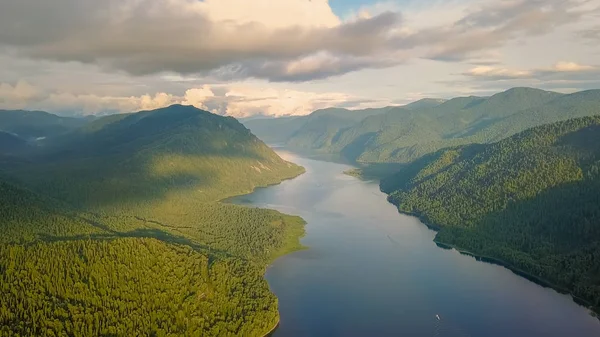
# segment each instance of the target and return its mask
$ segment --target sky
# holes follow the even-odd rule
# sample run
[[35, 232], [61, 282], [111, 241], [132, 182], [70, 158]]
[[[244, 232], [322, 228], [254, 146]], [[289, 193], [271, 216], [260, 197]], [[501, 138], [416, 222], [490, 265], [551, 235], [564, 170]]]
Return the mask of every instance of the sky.
[[600, 88], [600, 0], [406, 0], [390, 1], [344, 0], [152, 0], [1, 0], [0, 5], [0, 109], [42, 110], [64, 115], [98, 115], [154, 109], [174, 104], [192, 105], [215, 113], [237, 117], [303, 115], [318, 109], [335, 106], [356, 109], [404, 104], [423, 98], [447, 98], [472, 95], [486, 96], [517, 86], [527, 86], [567, 93], [582, 90]]

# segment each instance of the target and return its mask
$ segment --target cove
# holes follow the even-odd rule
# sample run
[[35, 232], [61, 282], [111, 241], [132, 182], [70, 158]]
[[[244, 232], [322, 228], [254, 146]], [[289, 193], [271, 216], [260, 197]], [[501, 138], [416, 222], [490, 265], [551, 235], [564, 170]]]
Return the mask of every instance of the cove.
[[342, 173], [351, 166], [305, 158], [278, 148], [279, 155], [306, 168], [305, 174], [277, 185], [259, 189], [251, 194], [233, 198], [228, 201], [247, 206], [276, 209], [282, 212], [300, 216], [306, 220], [306, 235], [301, 242], [309, 248], [279, 258], [268, 268], [265, 276], [272, 290], [278, 296], [281, 321], [273, 336], [503, 336], [600, 336], [600, 321], [566, 295], [533, 283], [500, 266], [483, 262], [453, 250], [439, 248], [433, 241], [435, 233], [415, 218], [400, 214], [379, 189], [377, 182], [366, 182]]

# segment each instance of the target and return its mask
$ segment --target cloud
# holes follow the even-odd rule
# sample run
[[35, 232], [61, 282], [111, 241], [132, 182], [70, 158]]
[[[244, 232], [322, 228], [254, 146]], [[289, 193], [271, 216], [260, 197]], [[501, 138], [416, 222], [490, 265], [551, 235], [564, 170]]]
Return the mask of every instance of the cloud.
[[528, 78], [531, 76], [531, 72], [528, 71], [499, 68], [491, 66], [477, 66], [467, 71], [464, 75], [479, 78], [485, 78], [491, 80], [514, 79], [524, 78]]
[[291, 115], [304, 115], [318, 109], [334, 106], [357, 108], [381, 106], [387, 102], [377, 100], [360, 98], [341, 93], [318, 93], [306, 91], [279, 89], [243, 84], [224, 84], [206, 85], [188, 89], [181, 95], [175, 95], [161, 92], [136, 96], [102, 96], [91, 94], [76, 94], [71, 92], [47, 91], [42, 90], [24, 81], [13, 84], [0, 83], [0, 103], [4, 109], [14, 109], [43, 110], [64, 115], [83, 115], [117, 113], [156, 109], [174, 104], [192, 105], [198, 108], [219, 114], [237, 117], [248, 117], [254, 115], [276, 116]]
[[34, 86], [25, 81], [20, 81], [13, 85], [6, 83], [0, 83], [0, 106], [12, 106], [18, 109], [22, 108], [26, 106], [28, 102], [37, 98], [40, 94], [39, 90]]
[[600, 75], [600, 67], [597, 66], [583, 65], [573, 62], [563, 62], [557, 63], [551, 67], [526, 70], [511, 69], [491, 66], [477, 66], [461, 74], [474, 80], [483, 81], [512, 80], [560, 81], [587, 81], [592, 80], [596, 81]]
[[337, 68], [332, 74], [370, 66], [370, 60], [376, 63], [376, 59], [366, 57], [387, 52], [388, 30], [400, 21], [398, 14], [386, 13], [370, 18], [341, 23], [331, 11], [326, 0], [288, 0], [277, 2], [262, 0], [250, 2], [243, 0], [208, 0], [203, 2], [186, 0], [109, 0], [105, 1], [85, 0], [60, 0], [42, 5], [36, 0], [7, 0], [0, 15], [0, 44], [11, 47], [20, 54], [36, 58], [60, 61], [74, 61], [97, 64], [107, 68], [124, 70], [133, 75], [143, 75], [164, 72], [173, 72], [182, 74], [205, 73], [223, 68], [236, 69], [234, 76], [292, 79], [318, 73], [315, 68], [293, 66], [324, 54], [335, 55], [335, 61], [322, 62], [320, 66]]
[[41, 2], [37, 0], [4, 0], [0, 14], [0, 45], [22, 56], [61, 62], [73, 61], [97, 65], [105, 69], [120, 70], [136, 76], [163, 73], [211, 75], [215, 80], [230, 80], [257, 78], [273, 81], [306, 81], [325, 78], [368, 68], [383, 68], [393, 66], [414, 58], [424, 58], [453, 61], [474, 57], [521, 36], [547, 33], [559, 26], [577, 21], [585, 13], [579, 9], [579, 0], [543, 0], [477, 1], [478, 6], [467, 13], [460, 13], [453, 21], [424, 27], [421, 21], [413, 27], [415, 13], [399, 14], [395, 6], [386, 4], [364, 8], [343, 21], [333, 13], [327, 0], [204, 0], [60, 0]]
[[477, 55], [478, 52], [498, 48], [510, 41], [523, 36], [533, 36], [546, 34], [561, 26], [577, 22], [589, 12], [581, 8], [581, 2], [574, 0], [511, 0], [503, 1], [484, 2], [467, 14], [450, 25], [427, 28], [410, 35], [403, 39], [400, 43], [417, 46], [426, 44], [433, 46], [424, 50], [424, 57], [445, 61], [460, 61]]

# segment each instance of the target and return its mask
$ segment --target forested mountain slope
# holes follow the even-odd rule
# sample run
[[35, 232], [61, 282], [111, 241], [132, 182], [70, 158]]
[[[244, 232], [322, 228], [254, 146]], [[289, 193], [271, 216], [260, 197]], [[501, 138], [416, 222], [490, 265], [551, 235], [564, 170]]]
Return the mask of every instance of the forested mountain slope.
[[352, 125], [366, 117], [381, 114], [387, 112], [391, 108], [374, 109], [352, 110], [340, 108], [331, 108], [318, 110], [306, 116], [288, 117], [251, 120], [244, 122], [247, 127], [262, 140], [271, 143], [284, 143], [300, 149], [308, 150], [316, 148], [320, 148], [329, 144], [333, 141], [332, 137], [336, 135], [339, 131]]
[[[333, 154], [340, 154], [347, 159], [361, 163], [408, 163], [422, 156], [447, 147], [476, 143], [491, 143], [505, 138], [532, 127], [568, 119], [593, 115], [600, 113], [600, 90], [592, 90], [566, 95], [530, 88], [514, 88], [489, 97], [460, 97], [430, 105], [419, 102], [401, 107], [392, 107], [379, 110], [377, 114], [339, 121], [329, 122], [318, 121], [311, 126], [299, 127], [286, 141], [288, 146], [297, 150]], [[269, 128], [263, 126], [265, 134]], [[341, 113], [336, 118], [343, 118]]]
[[74, 129], [87, 123], [90, 119], [86, 118], [61, 117], [46, 112], [38, 111], [8, 110], [0, 110], [0, 131], [5, 131], [15, 134], [24, 139], [29, 140], [54, 136]]
[[262, 336], [278, 322], [277, 303], [262, 275], [267, 263], [277, 256], [300, 247], [298, 239], [303, 232], [303, 219], [272, 211], [219, 203], [220, 199], [298, 175], [303, 169], [283, 160], [234, 119], [221, 117], [191, 107], [173, 106], [165, 109], [102, 118], [71, 132], [49, 139], [42, 151], [22, 161], [0, 162], [0, 226], [2, 230], [0, 249], [0, 269], [2, 273], [0, 308], [1, 334], [94, 336], [99, 335], [147, 335]]
[[28, 150], [29, 146], [25, 140], [11, 133], [0, 131], [0, 155], [4, 154], [7, 155], [16, 155]]
[[485, 145], [472, 145], [447, 149], [422, 158], [407, 166], [395, 175], [381, 182], [382, 190], [389, 194], [389, 200], [399, 206], [400, 211], [420, 216], [424, 221], [441, 229], [435, 238], [439, 242], [464, 249], [479, 255], [495, 258], [571, 292], [599, 310], [600, 304], [600, 145], [600, 117], [588, 117], [560, 122], [531, 129], [496, 143]]

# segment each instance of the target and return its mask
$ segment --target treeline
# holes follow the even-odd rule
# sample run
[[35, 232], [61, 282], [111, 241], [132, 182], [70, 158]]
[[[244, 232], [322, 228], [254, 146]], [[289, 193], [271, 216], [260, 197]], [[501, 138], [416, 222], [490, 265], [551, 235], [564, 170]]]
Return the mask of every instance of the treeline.
[[570, 292], [600, 310], [600, 146], [600, 117], [589, 117], [537, 127], [491, 145], [474, 145], [444, 150], [415, 162], [381, 183], [382, 190], [390, 194], [389, 199], [399, 206], [400, 211], [420, 216], [425, 222], [442, 228], [436, 236], [436, 241], [471, 251], [476, 254], [498, 259]]
[[0, 299], [0, 331], [3, 336], [178, 336], [260, 336], [277, 323], [277, 308], [275, 300], [258, 270], [239, 260], [221, 260], [209, 264], [209, 258], [185, 246], [166, 243], [155, 239], [134, 238], [109, 240], [78, 240], [69, 242], [37, 243], [28, 246], [0, 245], [0, 288], [3, 295]]

